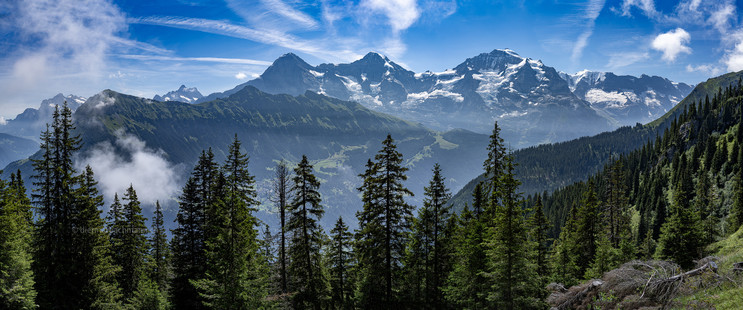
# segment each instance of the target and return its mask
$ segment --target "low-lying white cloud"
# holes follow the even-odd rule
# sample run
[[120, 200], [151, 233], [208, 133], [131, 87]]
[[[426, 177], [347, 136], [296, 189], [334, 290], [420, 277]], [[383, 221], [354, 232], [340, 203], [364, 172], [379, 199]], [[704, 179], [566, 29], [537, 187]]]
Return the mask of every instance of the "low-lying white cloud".
[[247, 78], [247, 76], [244, 72], [240, 72], [235, 75], [236, 80], [237, 79], [238, 79], [242, 80]]
[[2, 116], [0, 116], [0, 125], [7, 125], [7, 123], [6, 119]]
[[115, 193], [122, 195], [131, 184], [134, 188], [141, 203], [153, 204], [157, 201], [165, 201], [177, 195], [179, 191], [179, 178], [175, 168], [164, 156], [164, 152], [150, 149], [139, 139], [135, 136], [118, 131], [115, 146], [108, 142], [101, 142], [77, 160], [78, 169], [90, 165], [93, 170], [100, 189], [106, 199], [112, 199]]
[[690, 54], [692, 50], [687, 44], [690, 42], [691, 38], [688, 32], [681, 28], [677, 28], [677, 29], [658, 35], [653, 41], [651, 45], [652, 48], [663, 53], [662, 59], [669, 62], [673, 62], [680, 53]]

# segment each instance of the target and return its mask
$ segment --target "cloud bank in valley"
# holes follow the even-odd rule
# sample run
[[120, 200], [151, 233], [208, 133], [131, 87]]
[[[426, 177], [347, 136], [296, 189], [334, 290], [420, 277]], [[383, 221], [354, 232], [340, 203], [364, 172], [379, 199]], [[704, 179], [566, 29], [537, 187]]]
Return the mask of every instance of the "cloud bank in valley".
[[101, 142], [76, 161], [79, 171], [88, 164], [93, 169], [96, 179], [99, 183], [99, 188], [107, 201], [112, 200], [115, 193], [122, 195], [131, 183], [134, 187], [141, 202], [145, 204], [153, 204], [158, 200], [162, 202], [178, 195], [180, 189], [178, 167], [168, 161], [161, 150], [153, 150], [147, 147], [145, 143], [135, 136], [119, 131], [115, 143]]

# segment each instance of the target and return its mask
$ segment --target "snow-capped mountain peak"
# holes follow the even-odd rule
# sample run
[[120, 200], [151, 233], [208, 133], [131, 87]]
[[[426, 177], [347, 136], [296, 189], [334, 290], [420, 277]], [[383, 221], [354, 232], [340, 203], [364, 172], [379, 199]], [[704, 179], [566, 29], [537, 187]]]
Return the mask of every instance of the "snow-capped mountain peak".
[[162, 96], [156, 95], [153, 98], [153, 100], [158, 101], [176, 101], [186, 103], [194, 103], [203, 97], [196, 87], [186, 87], [185, 85], [181, 85], [177, 90], [169, 92]]

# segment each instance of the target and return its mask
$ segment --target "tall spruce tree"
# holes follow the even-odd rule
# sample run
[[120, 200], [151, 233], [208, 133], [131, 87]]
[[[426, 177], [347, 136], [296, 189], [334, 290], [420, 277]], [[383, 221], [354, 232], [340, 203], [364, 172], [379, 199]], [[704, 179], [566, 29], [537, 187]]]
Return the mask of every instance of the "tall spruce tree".
[[313, 168], [304, 154], [302, 159], [294, 171], [293, 186], [292, 185], [293, 198], [287, 209], [290, 216], [287, 228], [292, 236], [291, 245], [288, 253], [290, 257], [289, 272], [292, 276], [292, 287], [294, 292], [292, 302], [294, 309], [314, 309], [318, 310], [324, 307], [328, 284], [322, 270], [321, 248], [323, 241], [323, 232], [318, 223], [324, 213], [319, 190], [320, 183], [313, 173]]
[[127, 300], [133, 297], [141, 281], [146, 277], [145, 260], [149, 249], [146, 236], [148, 232], [142, 212], [141, 206], [134, 188], [130, 185], [127, 189], [123, 199], [126, 203], [122, 206], [122, 211], [123, 231], [119, 232], [121, 235], [120, 243], [116, 246], [120, 249], [120, 254], [116, 256], [115, 263], [122, 268], [118, 276], [118, 281], [121, 287], [124, 299]]
[[576, 241], [576, 230], [578, 218], [577, 215], [577, 206], [571, 206], [569, 214], [565, 224], [562, 228], [558, 239], [554, 242], [550, 256], [552, 263], [552, 280], [556, 282], [564, 284], [568, 286], [575, 284], [582, 275], [578, 267], [577, 258], [578, 245]]
[[171, 297], [174, 308], [182, 309], [204, 309], [203, 299], [191, 282], [197, 280], [205, 278], [206, 256], [206, 245], [207, 235], [205, 229], [207, 218], [207, 207], [212, 201], [212, 193], [215, 187], [215, 180], [218, 173], [217, 165], [214, 161], [214, 154], [210, 151], [202, 151], [197, 164], [194, 168], [192, 175], [187, 181], [179, 198], [179, 209], [176, 219], [178, 226], [174, 229], [171, 243], [173, 259], [173, 279], [171, 285]]
[[576, 248], [576, 263], [579, 275], [583, 275], [590, 266], [596, 253], [597, 241], [600, 233], [602, 233], [602, 228], [599, 210], [599, 202], [592, 179], [588, 184], [588, 189], [584, 194], [576, 213], [577, 218], [574, 235]]
[[[444, 183], [445, 178], [441, 174], [441, 168], [439, 164], [435, 164], [433, 171], [433, 176], [428, 186], [424, 188], [425, 195], [423, 208], [419, 210], [419, 215], [414, 225], [409, 253], [418, 253], [409, 260], [409, 264], [420, 267], [420, 272], [413, 271], [414, 275], [408, 269], [408, 274], [415, 277], [422, 276], [422, 281], [410, 281], [411, 285], [418, 285], [422, 294], [416, 302], [417, 306], [428, 309], [437, 309], [446, 308], [445, 301], [442, 291], [443, 282], [450, 269], [449, 248], [445, 235], [448, 221], [451, 216], [450, 207], [447, 203], [451, 196]], [[407, 288], [412, 291], [419, 289]]]
[[211, 194], [211, 200], [207, 206], [207, 230], [206, 253], [207, 265], [205, 278], [192, 282], [199, 288], [205, 305], [213, 309], [254, 309], [262, 307], [267, 293], [268, 272], [267, 265], [260, 254], [260, 247], [257, 237], [257, 221], [252, 214], [257, 204], [254, 177], [248, 172], [248, 157], [240, 150], [241, 144], [236, 135], [234, 141], [229, 147], [227, 159], [220, 173], [215, 175], [217, 185]]
[[398, 294], [402, 277], [402, 261], [412, 216], [413, 207], [405, 202], [405, 195], [412, 196], [412, 192], [403, 186], [403, 182], [408, 179], [405, 173], [408, 169], [402, 166], [403, 158], [392, 138], [389, 134], [382, 143], [383, 147], [375, 156], [375, 162], [368, 161], [366, 171], [362, 176], [364, 180], [360, 189], [364, 205], [363, 210], [358, 214], [360, 229], [357, 239], [362, 247], [359, 254], [360, 262], [364, 267], [361, 277], [361, 308], [395, 308], [400, 301]]
[[486, 191], [489, 193], [497, 192], [500, 179], [505, 169], [505, 158], [507, 155], [507, 150], [504, 144], [504, 140], [500, 135], [501, 130], [496, 121], [494, 124], [494, 128], [490, 136], [490, 141], [487, 148], [488, 154], [488, 158], [484, 161], [483, 166], [486, 176], [486, 183], [485, 181]]
[[76, 234], [79, 254], [78, 264], [87, 274], [88, 283], [84, 286], [87, 300], [84, 304], [89, 304], [91, 309], [116, 309], [120, 307], [121, 292], [116, 277], [120, 271], [120, 267], [114, 264], [109, 236], [104, 230], [105, 221], [101, 217], [101, 208], [103, 204], [103, 197], [99, 194], [93, 172], [90, 166], [86, 166], [85, 171], [80, 178], [79, 196], [79, 215], [76, 226], [79, 233]]
[[501, 204], [496, 205], [495, 210], [494, 226], [491, 240], [486, 241], [493, 283], [489, 298], [495, 302], [496, 308], [511, 309], [535, 309], [544, 308], [540, 301], [540, 284], [537, 277], [536, 266], [529, 259], [529, 251], [527, 242], [527, 231], [523, 211], [521, 207], [521, 195], [518, 191], [519, 181], [514, 178], [512, 156], [508, 154], [505, 158], [505, 172], [499, 181], [502, 195]]
[[328, 248], [328, 258], [330, 277], [332, 309], [353, 309], [353, 290], [354, 286], [351, 280], [350, 274], [353, 267], [353, 256], [351, 250], [352, 235], [349, 231], [347, 226], [340, 216], [330, 234], [331, 242]]
[[354, 253], [358, 262], [359, 281], [357, 294], [360, 307], [384, 309], [380, 306], [378, 302], [385, 299], [385, 281], [383, 268], [385, 264], [385, 252], [377, 250], [384, 244], [385, 228], [383, 218], [383, 208], [381, 204], [381, 186], [376, 179], [379, 168], [370, 158], [367, 162], [365, 172], [361, 175], [363, 183], [358, 189], [362, 194], [363, 209], [356, 214], [360, 228], [356, 231]]
[[711, 244], [715, 241], [719, 233], [717, 226], [719, 220], [714, 213], [713, 200], [711, 196], [712, 186], [706, 171], [701, 171], [699, 174], [699, 179], [696, 186], [696, 193], [694, 199], [694, 208], [697, 213], [696, 217], [700, 220], [697, 224], [699, 226], [699, 230], [702, 234], [702, 240], [700, 240], [703, 245]]
[[36, 309], [36, 294], [31, 266], [32, 224], [32, 216], [30, 203], [25, 193], [25, 188], [19, 174], [12, 174], [10, 184], [0, 179], [0, 309]]
[[532, 209], [531, 216], [529, 220], [530, 238], [534, 245], [533, 256], [533, 260], [536, 265], [536, 269], [537, 273], [540, 278], [540, 283], [545, 284], [548, 279], [549, 273], [548, 254], [549, 256], [549, 246], [550, 240], [548, 236], [548, 232], [550, 228], [550, 224], [544, 212], [544, 207], [542, 202], [541, 195], [536, 195], [536, 201]]
[[448, 276], [447, 284], [444, 290], [446, 298], [450, 304], [457, 308], [478, 309], [486, 309], [492, 307], [487, 299], [487, 295], [490, 290], [488, 277], [486, 276], [487, 266], [487, 258], [484, 244], [486, 233], [486, 226], [482, 212], [485, 201], [484, 187], [479, 182], [475, 188], [473, 195], [473, 206], [471, 211], [466, 206], [460, 217], [460, 224], [451, 242], [454, 246], [452, 257], [453, 262], [452, 269]]
[[170, 262], [171, 254], [164, 226], [164, 218], [159, 201], [156, 201], [155, 210], [153, 216], [151, 232], [150, 245], [151, 268], [149, 277], [156, 283], [159, 291], [166, 295], [168, 290], [168, 282], [170, 275]]

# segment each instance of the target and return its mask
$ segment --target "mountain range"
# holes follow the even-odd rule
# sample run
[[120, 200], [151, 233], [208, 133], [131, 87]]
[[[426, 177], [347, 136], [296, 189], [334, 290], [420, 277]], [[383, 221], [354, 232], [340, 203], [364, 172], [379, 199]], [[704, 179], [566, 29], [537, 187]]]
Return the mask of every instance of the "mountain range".
[[321, 64], [314, 67], [292, 53], [279, 57], [261, 76], [224, 92], [211, 94], [198, 101], [204, 102], [227, 96], [249, 85], [270, 93], [301, 94], [308, 90], [344, 100], [356, 101], [371, 109], [418, 122], [432, 129], [443, 130], [462, 128], [481, 133], [489, 133], [495, 120], [503, 127], [503, 135], [515, 149], [543, 143], [564, 141], [613, 129], [623, 125], [630, 125], [655, 119], [671, 108], [691, 90], [691, 86], [681, 83], [675, 83], [660, 77], [648, 77], [617, 76], [612, 73], [584, 71], [574, 75], [566, 74], [544, 64], [540, 61], [522, 57], [513, 50], [496, 50], [467, 59], [456, 67], [442, 72], [415, 73], [404, 68], [380, 54], [372, 52], [358, 60], [347, 64]]
[[[12, 129], [35, 139], [51, 117], [52, 108], [66, 100], [73, 110], [83, 142], [82, 158], [104, 149], [112, 149], [122, 158], [136, 158], [122, 141], [131, 136], [175, 167], [177, 175], [185, 175], [203, 149], [213, 148], [218, 160], [223, 159], [230, 140], [236, 132], [251, 157], [251, 170], [258, 178], [264, 201], [270, 185], [271, 169], [279, 159], [295, 164], [303, 153], [309, 156], [323, 181], [323, 196], [331, 212], [352, 216], [360, 203], [356, 189], [366, 159], [374, 156], [387, 133], [396, 139], [410, 169], [408, 187], [416, 193], [410, 202], [419, 203], [432, 166], [437, 162], [443, 166], [449, 187], [456, 192], [479, 174], [489, 133], [496, 119], [501, 126], [507, 143], [513, 148], [595, 134], [624, 123], [634, 124], [651, 115], [666, 113], [678, 98], [688, 92], [688, 85], [645, 75], [640, 78], [588, 71], [570, 75], [546, 66], [540, 61], [522, 57], [510, 50], [496, 50], [468, 59], [453, 69], [442, 72], [413, 73], [375, 52], [349, 64], [323, 64], [313, 67], [292, 53], [279, 58], [259, 77], [225, 92], [204, 96], [195, 88], [182, 87], [152, 100], [106, 90], [90, 98], [59, 95], [42, 103], [39, 109], [28, 109], [0, 129]], [[522, 164], [517, 171], [529, 193], [552, 189], [585, 177], [588, 172], [558, 166], [570, 165], [580, 168], [586, 165], [566, 164], [572, 157], [584, 159], [586, 142], [593, 151], [590, 161], [594, 170], [615, 154], [625, 152], [644, 142], [655, 131], [636, 126], [618, 130], [619, 135], [610, 133], [565, 143], [528, 147], [516, 152], [516, 160]], [[20, 168], [26, 177], [32, 172], [29, 161], [20, 161], [7, 166], [6, 173]], [[620, 104], [608, 103], [595, 94], [628, 99]], [[548, 154], [554, 154], [557, 150], [568, 157], [550, 161]], [[539, 180], [529, 177], [537, 174], [548, 176]], [[467, 194], [462, 194], [456, 200], [466, 201]], [[615, 147], [619, 140], [626, 142], [622, 147]]]

